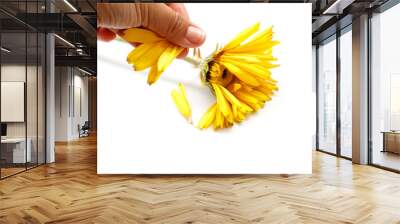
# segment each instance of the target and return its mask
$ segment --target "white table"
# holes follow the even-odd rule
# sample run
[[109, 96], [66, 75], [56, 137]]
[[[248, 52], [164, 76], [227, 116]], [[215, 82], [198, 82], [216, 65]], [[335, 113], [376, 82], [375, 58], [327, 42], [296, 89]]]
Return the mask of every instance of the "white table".
[[[4, 138], [6, 139], [1, 139], [1, 144], [7, 147], [13, 146], [13, 158], [12, 162], [15, 163], [20, 163], [31, 162], [31, 148], [32, 142], [30, 138], [24, 139], [26, 138]], [[25, 139], [27, 143], [28, 143], [26, 149], [27, 149], [25, 152]]]

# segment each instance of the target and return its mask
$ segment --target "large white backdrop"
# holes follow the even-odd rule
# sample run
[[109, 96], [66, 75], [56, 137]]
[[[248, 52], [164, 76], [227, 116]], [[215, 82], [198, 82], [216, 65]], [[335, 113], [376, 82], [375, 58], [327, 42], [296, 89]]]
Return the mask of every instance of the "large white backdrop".
[[226, 43], [242, 30], [259, 21], [263, 29], [271, 25], [274, 25], [274, 39], [279, 40], [281, 44], [274, 48], [274, 54], [278, 59], [279, 67], [272, 70], [273, 76], [278, 82], [279, 90], [271, 102], [267, 103], [263, 109], [251, 116], [241, 124], [229, 129], [215, 132], [212, 128], [202, 131], [188, 124], [177, 110], [171, 98], [170, 91], [177, 87], [178, 82], [182, 82], [186, 88], [188, 99], [191, 104], [195, 125], [207, 109], [215, 100], [208, 87], [202, 85], [199, 78], [199, 71], [180, 59], [174, 62], [154, 85], [148, 86], [146, 82], [147, 72], [134, 72], [126, 62], [126, 56], [133, 48], [128, 44], [116, 41], [110, 43], [98, 42], [98, 174], [256, 174], [279, 173], [311, 173], [312, 131], [314, 127], [312, 106], [311, 35], [311, 4], [185, 4], [192, 20], [206, 31], [207, 37], [205, 44], [201, 48], [202, 55], [206, 56], [214, 50], [216, 43]]

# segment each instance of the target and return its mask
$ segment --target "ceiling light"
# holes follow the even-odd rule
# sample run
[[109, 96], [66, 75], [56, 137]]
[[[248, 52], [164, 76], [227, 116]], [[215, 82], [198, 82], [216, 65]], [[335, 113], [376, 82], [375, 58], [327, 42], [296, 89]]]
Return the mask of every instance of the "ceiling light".
[[65, 4], [67, 4], [74, 12], [78, 12], [78, 10], [67, 0], [63, 0]]
[[74, 48], [75, 48], [75, 45], [74, 45], [70, 42], [60, 36], [56, 34], [53, 35], [68, 45]]
[[346, 8], [356, 0], [337, 0], [327, 8], [322, 14], [342, 14], [344, 9]]
[[87, 71], [82, 69], [78, 67], [78, 71], [79, 70], [84, 73], [90, 76], [92, 76], [92, 74]]
[[4, 47], [1, 47], [1, 49], [0, 47], [1, 51], [3, 51], [7, 53], [10, 53], [12, 51]]

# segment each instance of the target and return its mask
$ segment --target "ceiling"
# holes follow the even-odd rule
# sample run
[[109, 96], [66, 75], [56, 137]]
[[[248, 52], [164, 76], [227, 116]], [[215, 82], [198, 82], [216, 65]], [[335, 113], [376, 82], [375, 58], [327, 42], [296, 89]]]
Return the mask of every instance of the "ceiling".
[[15, 62], [21, 61], [25, 62], [25, 55], [28, 60], [37, 57], [36, 51], [40, 51], [44, 47], [44, 43], [37, 44], [36, 36], [39, 35], [39, 42], [43, 39], [42, 33], [49, 32], [57, 34], [55, 41], [56, 67], [58, 65], [78, 66], [88, 71], [93, 74], [96, 74], [96, 0], [47, 0], [47, 5], [45, 0], [0, 0], [0, 24], [2, 32], [2, 46], [12, 50], [7, 56], [7, 60]]
[[[96, 0], [47, 0], [47, 5], [45, 0], [0, 0], [0, 24], [2, 32], [2, 45], [13, 50], [8, 56], [8, 58], [24, 58], [27, 52], [29, 57], [39, 49], [43, 48], [43, 43], [36, 43], [35, 35], [31, 34], [27, 34], [27, 40], [25, 40], [25, 35], [21, 34], [27, 32], [55, 32], [60, 38], [55, 38], [56, 54], [56, 65], [69, 65], [78, 66], [96, 74]], [[339, 29], [351, 23], [352, 17], [368, 10], [374, 9], [389, 0], [285, 0], [249, 0], [248, 2], [292, 3], [312, 3], [312, 31], [313, 43], [316, 44], [335, 33], [337, 29]], [[98, 2], [116, 2], [112, 0], [102, 0]], [[25, 41], [27, 41], [27, 48], [25, 51]]]
[[390, 0], [254, 0], [250, 2], [288, 3], [312, 3], [312, 30], [313, 44], [316, 44], [330, 36], [335, 33], [337, 29], [341, 29], [352, 23], [352, 17], [356, 16], [369, 10], [373, 10], [377, 8]]
[[353, 17], [359, 16], [360, 14], [372, 11], [388, 1], [389, 0], [311, 0], [312, 4], [313, 4], [312, 29], [313, 44], [317, 44], [335, 33], [339, 30], [351, 24]]

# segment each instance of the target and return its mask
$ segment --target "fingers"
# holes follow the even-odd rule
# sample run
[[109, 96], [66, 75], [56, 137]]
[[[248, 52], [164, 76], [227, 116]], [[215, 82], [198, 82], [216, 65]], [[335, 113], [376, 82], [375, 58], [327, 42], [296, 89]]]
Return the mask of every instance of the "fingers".
[[[199, 47], [205, 40], [206, 36], [204, 31], [190, 22], [188, 14], [183, 4], [173, 3], [166, 4], [146, 3], [97, 3], [97, 10], [98, 33], [99, 39], [107, 41], [114, 39], [115, 37], [116, 30], [124, 29], [134, 27], [145, 27], [155, 32], [160, 36], [165, 38], [173, 43], [186, 48], [190, 48]], [[187, 49], [179, 55], [181, 56], [187, 54]]]
[[[185, 16], [180, 14], [169, 7], [165, 4], [140, 4], [141, 8], [141, 25], [155, 32], [159, 35], [165, 38], [174, 43], [183, 47], [198, 47], [204, 42], [205, 38], [205, 33], [198, 27], [190, 23], [190, 22]], [[175, 10], [180, 10], [184, 13], [183, 9], [175, 5]]]
[[182, 16], [189, 21], [190, 21], [190, 20], [189, 16], [185, 7], [182, 3], [166, 3], [168, 7], [169, 7], [176, 12]]
[[141, 25], [140, 4], [122, 3], [97, 3], [97, 26], [102, 27], [114, 29], [124, 29], [133, 27], [137, 27]]
[[186, 48], [176, 57], [182, 59], [186, 57], [189, 51], [189, 50], [190, 49]]
[[100, 40], [108, 42], [116, 38], [116, 34], [108, 29], [100, 27], [100, 28], [97, 29], [97, 36], [99, 40], [100, 38]]
[[[168, 7], [175, 11], [189, 21], [190, 21], [190, 19], [186, 9], [184, 5], [185, 4], [179, 3], [166, 3]], [[182, 59], [186, 57], [190, 49], [186, 48], [176, 57]]]

